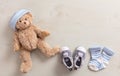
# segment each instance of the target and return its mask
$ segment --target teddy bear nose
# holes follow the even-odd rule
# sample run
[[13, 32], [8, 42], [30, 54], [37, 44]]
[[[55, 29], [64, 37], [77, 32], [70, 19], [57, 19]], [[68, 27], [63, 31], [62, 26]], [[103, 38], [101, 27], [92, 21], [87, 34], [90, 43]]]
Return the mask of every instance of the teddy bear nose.
[[23, 23], [26, 24], [26, 22]]

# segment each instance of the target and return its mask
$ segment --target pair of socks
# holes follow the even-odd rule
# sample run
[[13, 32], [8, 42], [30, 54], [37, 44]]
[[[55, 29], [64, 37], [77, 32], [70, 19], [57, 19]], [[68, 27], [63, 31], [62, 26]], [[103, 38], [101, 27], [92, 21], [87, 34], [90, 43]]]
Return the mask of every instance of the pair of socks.
[[72, 71], [73, 67], [75, 71], [76, 70], [80, 68], [85, 58], [86, 51], [84, 47], [77, 47], [75, 50], [73, 56], [71, 50], [67, 47], [63, 47], [62, 46], [61, 51], [62, 62], [67, 69], [71, 71]]
[[99, 46], [94, 46], [90, 48], [89, 49], [89, 53], [90, 51], [91, 58], [88, 65], [88, 68], [93, 71], [99, 71], [106, 68], [109, 63], [109, 61], [114, 54], [114, 53], [110, 48]]

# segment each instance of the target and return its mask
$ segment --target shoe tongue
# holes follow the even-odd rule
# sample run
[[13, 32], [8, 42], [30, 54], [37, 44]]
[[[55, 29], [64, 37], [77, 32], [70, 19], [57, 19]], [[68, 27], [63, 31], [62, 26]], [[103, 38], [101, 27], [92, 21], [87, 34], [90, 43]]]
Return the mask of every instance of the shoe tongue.
[[83, 57], [83, 53], [78, 52], [78, 56]]
[[66, 57], [64, 59], [67, 67], [70, 67], [72, 64], [70, 58]]
[[68, 56], [68, 53], [66, 52], [62, 55], [67, 56]]
[[78, 57], [77, 61], [80, 61], [80, 57]]
[[79, 66], [81, 65], [82, 60], [81, 59], [83, 58], [79, 57], [77, 60], [76, 65]]
[[70, 60], [67, 58], [64, 60], [67, 62]]

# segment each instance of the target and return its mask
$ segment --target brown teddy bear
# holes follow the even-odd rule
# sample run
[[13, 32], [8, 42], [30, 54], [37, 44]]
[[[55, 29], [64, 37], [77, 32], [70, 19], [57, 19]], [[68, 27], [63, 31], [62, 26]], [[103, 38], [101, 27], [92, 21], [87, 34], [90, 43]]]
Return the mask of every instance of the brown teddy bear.
[[52, 56], [53, 56], [58, 53], [59, 53], [59, 47], [55, 46], [57, 47], [51, 48], [45, 41], [45, 37], [47, 37], [50, 33], [47, 31], [41, 29], [35, 26], [34, 25], [32, 22], [32, 16], [29, 10], [23, 9], [21, 10], [20, 10], [14, 14], [10, 21], [10, 25], [11, 27], [15, 32], [14, 39], [14, 43], [13, 48], [14, 46], [14, 51], [20, 51], [20, 56], [21, 62], [20, 71], [24, 73], [28, 72], [31, 68], [32, 67], [32, 63], [31, 59], [30, 54], [33, 50], [37, 48], [41, 50], [40, 51], [44, 54], [49, 57]]

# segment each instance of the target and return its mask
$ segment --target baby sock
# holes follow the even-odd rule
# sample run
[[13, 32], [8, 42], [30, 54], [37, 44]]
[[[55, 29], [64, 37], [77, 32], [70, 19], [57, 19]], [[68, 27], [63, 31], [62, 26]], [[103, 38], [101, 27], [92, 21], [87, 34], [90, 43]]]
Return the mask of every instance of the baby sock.
[[109, 61], [114, 54], [114, 51], [113, 53], [112, 49], [104, 47], [102, 51], [102, 55], [101, 53], [102, 57], [102, 58], [104, 66], [107, 66], [109, 63]]
[[91, 58], [88, 65], [88, 68], [93, 71], [98, 71], [105, 68], [106, 67], [102, 64], [101, 57], [102, 47], [100, 46], [94, 46], [90, 48], [89, 49], [89, 53], [90, 51]]

